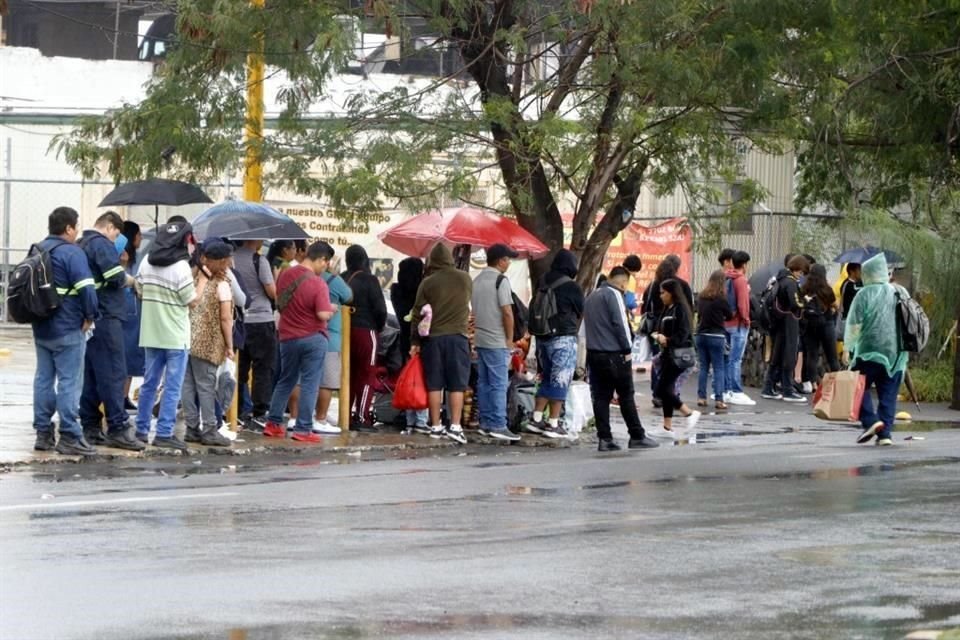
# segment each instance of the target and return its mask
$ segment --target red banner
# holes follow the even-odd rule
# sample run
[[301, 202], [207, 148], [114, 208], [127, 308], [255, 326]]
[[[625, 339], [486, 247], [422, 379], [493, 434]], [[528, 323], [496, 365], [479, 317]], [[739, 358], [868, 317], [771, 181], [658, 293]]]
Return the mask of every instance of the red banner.
[[622, 263], [626, 256], [633, 254], [639, 256], [643, 264], [643, 269], [637, 277], [636, 294], [641, 294], [654, 279], [656, 269], [660, 262], [669, 254], [676, 254], [682, 260], [679, 276], [689, 282], [691, 277], [692, 257], [692, 236], [690, 226], [686, 223], [686, 219], [678, 217], [650, 227], [635, 223], [630, 224], [612, 241], [604, 262], [604, 272], [609, 273], [610, 269]]

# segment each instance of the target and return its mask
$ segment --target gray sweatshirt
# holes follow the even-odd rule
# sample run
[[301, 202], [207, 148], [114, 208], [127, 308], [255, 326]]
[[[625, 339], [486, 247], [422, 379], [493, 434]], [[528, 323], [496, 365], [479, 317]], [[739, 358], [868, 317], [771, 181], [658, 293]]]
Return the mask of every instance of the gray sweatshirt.
[[632, 352], [632, 341], [623, 296], [619, 291], [605, 282], [587, 298], [584, 309], [584, 320], [587, 351], [598, 351], [628, 354]]

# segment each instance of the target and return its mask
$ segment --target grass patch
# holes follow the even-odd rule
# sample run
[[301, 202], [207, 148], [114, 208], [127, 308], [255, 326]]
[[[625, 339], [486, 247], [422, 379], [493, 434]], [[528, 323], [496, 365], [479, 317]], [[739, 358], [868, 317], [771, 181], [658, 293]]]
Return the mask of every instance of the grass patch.
[[[915, 367], [911, 366], [909, 371], [913, 381], [919, 401], [938, 403], [951, 401], [953, 378], [953, 362], [947, 358], [921, 364]], [[909, 399], [909, 393], [904, 385], [901, 391]]]

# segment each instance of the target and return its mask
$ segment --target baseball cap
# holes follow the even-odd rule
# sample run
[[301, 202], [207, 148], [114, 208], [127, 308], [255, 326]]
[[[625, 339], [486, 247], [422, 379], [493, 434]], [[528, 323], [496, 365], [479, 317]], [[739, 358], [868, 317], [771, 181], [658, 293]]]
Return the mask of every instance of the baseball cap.
[[486, 252], [488, 263], [492, 264], [504, 258], [509, 258], [514, 259], [519, 257], [519, 253], [515, 251], [505, 244], [498, 243], [489, 247]]
[[201, 250], [203, 255], [209, 259], [214, 260], [224, 259], [232, 256], [234, 252], [233, 246], [219, 239], [212, 239], [204, 242]]

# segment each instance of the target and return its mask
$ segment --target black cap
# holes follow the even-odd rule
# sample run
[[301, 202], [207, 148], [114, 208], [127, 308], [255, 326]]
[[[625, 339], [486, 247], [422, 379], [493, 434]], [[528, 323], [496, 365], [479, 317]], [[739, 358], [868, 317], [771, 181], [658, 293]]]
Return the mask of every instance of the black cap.
[[504, 258], [516, 259], [520, 255], [508, 246], [499, 242], [489, 247], [486, 251], [487, 260], [488, 264], [493, 264]]
[[228, 258], [232, 256], [234, 252], [233, 246], [219, 239], [214, 239], [204, 242], [201, 250], [204, 256], [212, 260], [218, 260]]

